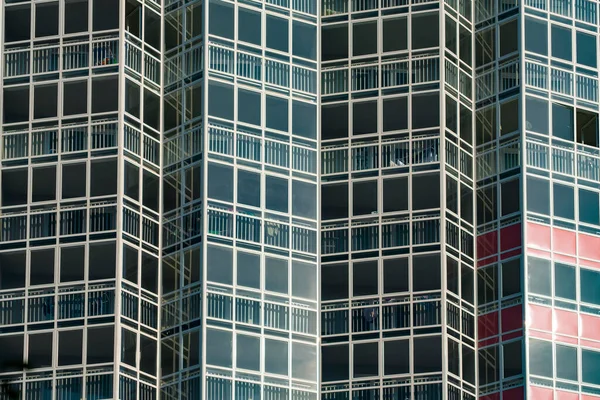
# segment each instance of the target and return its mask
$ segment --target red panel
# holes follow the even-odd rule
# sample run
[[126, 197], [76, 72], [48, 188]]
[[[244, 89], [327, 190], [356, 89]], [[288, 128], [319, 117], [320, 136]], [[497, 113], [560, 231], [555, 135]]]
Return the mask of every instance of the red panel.
[[574, 336], [578, 336], [578, 324], [579, 320], [577, 312], [572, 312], [561, 310], [554, 309], [554, 332], [561, 334]]
[[502, 396], [504, 400], [523, 400], [524, 398], [524, 388], [522, 387], [518, 387], [520, 388], [515, 388], [503, 391]]
[[600, 318], [588, 315], [580, 314], [580, 323], [581, 325], [580, 330], [580, 334], [582, 338], [586, 338], [596, 340], [600, 340]]
[[478, 260], [477, 263], [478, 268], [481, 267], [492, 264], [496, 262], [497, 262], [498, 258], [497, 256], [491, 256], [493, 257], [489, 257], [483, 260]]
[[484, 338], [496, 335], [499, 333], [498, 316], [498, 312], [491, 312], [493, 313], [486, 314], [478, 317], [478, 338]]
[[502, 341], [506, 341], [517, 338], [522, 337], [523, 331], [521, 330], [519, 331], [512, 332], [508, 334], [502, 335]]
[[492, 393], [494, 394], [489, 394], [479, 397], [479, 400], [500, 400], [500, 393]]
[[552, 332], [552, 325], [553, 317], [552, 308], [531, 304], [526, 307], [528, 307], [527, 322], [527, 326], [532, 329], [535, 329], [545, 331]]
[[495, 344], [497, 344], [499, 341], [499, 337], [495, 337], [483, 340], [480, 340], [478, 341], [479, 345], [481, 348]]
[[508, 332], [514, 330], [523, 328], [523, 314], [521, 305], [517, 305], [512, 307], [501, 310], [502, 324], [502, 332]]
[[556, 400], [579, 400], [579, 394], [577, 393], [559, 391], [558, 390], [555, 392]]
[[498, 241], [497, 243], [498, 235], [498, 231], [492, 231], [481, 235], [477, 236], [477, 255], [478, 259], [482, 259], [496, 254], [498, 251]]
[[529, 399], [534, 400], [553, 400], [554, 394], [553, 390], [551, 389], [538, 387], [534, 386], [530, 386], [529, 389], [529, 395], [530, 393]]
[[579, 233], [579, 242], [578, 246], [579, 252], [579, 256], [589, 258], [595, 260], [600, 259], [600, 238], [593, 236]]
[[508, 226], [500, 230], [500, 251], [503, 252], [512, 249], [516, 247], [520, 247], [522, 242], [521, 239], [521, 224], [513, 224], [515, 225]]
[[514, 250], [506, 252], [501, 254], [501, 259], [503, 260], [520, 255], [521, 253], [521, 249], [519, 248]]
[[555, 335], [555, 336], [554, 340], [558, 342], [569, 344], [578, 345], [579, 341], [578, 338], [566, 336], [559, 335]]
[[527, 225], [527, 246], [533, 248], [545, 250], [551, 250], [551, 228], [547, 226], [528, 222]]
[[571, 231], [557, 228], [552, 228], [553, 238], [553, 250], [559, 252], [570, 255], [577, 255], [577, 242], [576, 232]]

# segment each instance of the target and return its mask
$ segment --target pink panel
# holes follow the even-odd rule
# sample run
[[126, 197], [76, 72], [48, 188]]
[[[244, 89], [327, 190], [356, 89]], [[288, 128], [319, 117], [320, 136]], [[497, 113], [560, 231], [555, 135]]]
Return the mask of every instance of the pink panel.
[[498, 316], [498, 312], [494, 312], [487, 314], [478, 317], [478, 334], [479, 338], [484, 338], [496, 335], [499, 333]]
[[593, 348], [600, 349], [600, 342], [581, 339], [580, 340], [580, 345], [583, 346]]
[[534, 329], [551, 332], [552, 330], [552, 323], [553, 319], [552, 312], [552, 308], [531, 304], [526, 307], [528, 307], [527, 322], [527, 326], [532, 329]]
[[554, 393], [552, 389], [544, 388], [534, 386], [530, 386], [529, 389], [529, 396], [528, 398], [532, 400], [553, 400], [554, 394]]
[[553, 237], [553, 250], [559, 252], [570, 255], [577, 255], [577, 241], [576, 232], [571, 231], [563, 229], [554, 228], [552, 229]]
[[599, 269], [600, 269], [600, 263], [594, 261], [582, 259], [580, 259], [579, 262], [580, 265], [592, 268]]
[[521, 246], [521, 224], [513, 224], [515, 225], [508, 226], [500, 230], [500, 251], [503, 252]]
[[518, 388], [510, 389], [511, 390], [506, 390], [502, 392], [502, 396], [504, 400], [523, 400], [524, 398], [524, 390], [523, 386]]
[[555, 335], [554, 340], [558, 342], [569, 344], [577, 345], [579, 342], [578, 338], [566, 336], [559, 335]]
[[551, 250], [551, 228], [543, 225], [527, 222], [527, 246], [533, 248], [545, 250]]
[[588, 315], [580, 314], [580, 323], [581, 325], [580, 330], [580, 334], [582, 338], [594, 339], [595, 340], [600, 340], [600, 318]]
[[518, 305], [512, 307], [501, 310], [502, 324], [502, 332], [507, 332], [518, 329], [522, 329], [524, 324], [522, 306]]
[[554, 253], [553, 258], [556, 261], [565, 262], [563, 263], [572, 264], [577, 264], [577, 258], [556, 253]]
[[588, 258], [596, 260], [600, 259], [600, 238], [593, 236], [579, 233], [579, 243], [578, 247], [579, 251], [579, 256]]
[[560, 391], [555, 391], [556, 400], [579, 400], [579, 394], [570, 392]]
[[498, 252], [498, 243], [497, 245], [498, 231], [492, 231], [482, 235], [477, 236], [477, 255], [478, 259], [482, 259], [493, 255]]
[[540, 339], [552, 341], [553, 340], [553, 336], [551, 333], [547, 332], [540, 331], [536, 330], [528, 330], [528, 335], [531, 337], [539, 338]]
[[549, 251], [545, 251], [537, 249], [531, 248], [529, 248], [527, 249], [528, 255], [537, 257], [542, 258], [552, 259], [552, 253]]
[[585, 394], [581, 394], [581, 400], [599, 400], [600, 398], [600, 397], [596, 396], [589, 395]]
[[578, 336], [578, 322], [579, 320], [577, 312], [572, 312], [561, 310], [554, 309], [554, 332], [561, 334], [574, 336]]

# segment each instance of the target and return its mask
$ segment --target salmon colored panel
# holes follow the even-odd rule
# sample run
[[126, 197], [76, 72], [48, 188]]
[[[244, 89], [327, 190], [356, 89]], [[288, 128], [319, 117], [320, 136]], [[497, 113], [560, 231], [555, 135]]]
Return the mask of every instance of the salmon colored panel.
[[521, 305], [517, 305], [512, 307], [501, 310], [502, 324], [502, 332], [508, 332], [514, 330], [523, 328], [523, 313]]
[[528, 398], [532, 400], [553, 400], [554, 394], [553, 390], [551, 389], [532, 386], [530, 386], [529, 389], [529, 396]]
[[561, 310], [554, 309], [554, 332], [561, 334], [574, 336], [578, 336], [578, 322], [579, 320], [577, 312], [572, 312]]
[[527, 325], [529, 328], [534, 329], [545, 331], [552, 332], [552, 325], [553, 317], [552, 308], [548, 307], [541, 306], [533, 304], [529, 304], [528, 307], [527, 321]]
[[483, 315], [478, 317], [478, 338], [484, 338], [496, 335], [499, 333], [498, 312], [493, 312], [488, 314]]
[[561, 391], [557, 391], [556, 390], [555, 395], [556, 400], [579, 400], [579, 394], [570, 392]]
[[492, 393], [494, 394], [489, 394], [479, 397], [479, 400], [500, 400], [500, 393]]
[[551, 250], [551, 228], [547, 226], [528, 222], [527, 225], [527, 246], [530, 247], [545, 250]]
[[537, 257], [551, 259], [553, 254], [549, 251], [545, 251], [529, 247], [527, 250], [528, 255]]
[[569, 336], [555, 335], [554, 340], [558, 342], [577, 345], [579, 342], [578, 338], [570, 337]]
[[506, 251], [522, 245], [521, 236], [521, 224], [519, 223], [500, 229], [500, 252]]
[[554, 251], [570, 255], [577, 255], [577, 236], [576, 232], [571, 231], [557, 228], [552, 228], [553, 240], [553, 245], [552, 249]]
[[531, 329], [529, 330], [528, 331], [528, 336], [533, 337], [545, 340], [553, 340], [553, 336], [551, 333]]
[[521, 250], [520, 248], [518, 249], [512, 250], [501, 254], [500, 258], [503, 260], [520, 255], [521, 254]]
[[596, 260], [600, 259], [600, 238], [593, 236], [579, 233], [579, 238], [579, 245], [578, 243], [579, 256]]
[[523, 400], [524, 398], [524, 388], [522, 387], [518, 387], [520, 388], [515, 388], [503, 391], [502, 394], [503, 400]]
[[596, 396], [594, 396], [586, 394], [581, 394], [580, 397], [581, 400], [599, 400], [600, 398], [600, 397]]
[[600, 342], [592, 341], [581, 339], [580, 340], [580, 345], [583, 346], [593, 348], [600, 349]]
[[580, 322], [581, 326], [580, 331], [580, 337], [584, 338], [596, 340], [600, 340], [600, 318], [588, 315], [580, 314]]
[[487, 233], [477, 236], [477, 258], [482, 259], [491, 256], [498, 253], [498, 231], [492, 231]]
[[589, 267], [591, 268], [600, 269], [600, 263], [596, 262], [591, 260], [579, 259], [579, 264], [583, 266]]
[[498, 258], [497, 256], [491, 256], [493, 257], [489, 257], [483, 260], [478, 260], [477, 263], [478, 268], [481, 267], [492, 264], [496, 262], [497, 262]]
[[506, 341], [521, 337], [523, 333], [522, 331], [517, 331], [508, 334], [502, 335], [502, 341]]
[[556, 253], [554, 253], [552, 258], [556, 261], [558, 261], [569, 264], [577, 264], [577, 259], [578, 258], [569, 256]]

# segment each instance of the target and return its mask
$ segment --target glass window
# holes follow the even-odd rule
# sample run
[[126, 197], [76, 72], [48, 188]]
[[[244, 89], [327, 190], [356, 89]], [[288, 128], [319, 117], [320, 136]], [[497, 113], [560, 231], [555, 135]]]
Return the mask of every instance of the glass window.
[[522, 374], [522, 365], [523, 361], [522, 354], [522, 344], [521, 340], [517, 341], [506, 343], [502, 345], [503, 351], [503, 373], [505, 378]]
[[477, 271], [478, 273], [478, 305], [486, 304], [497, 300], [498, 296], [498, 286], [499, 282], [497, 278], [497, 269], [495, 265], [489, 267], [481, 268]]
[[18, 251], [20, 252], [0, 253], [0, 290], [8, 289], [21, 288], [25, 286], [26, 274], [26, 255], [25, 251]]
[[372, 22], [358, 23], [353, 23], [353, 56], [358, 56], [377, 53], [377, 21], [370, 21]]
[[546, 180], [531, 176], [527, 176], [527, 211], [548, 215], [550, 215], [550, 184], [548, 180]]
[[266, 188], [265, 194], [266, 200], [266, 208], [272, 210], [287, 213], [288, 211], [288, 180], [284, 178], [280, 178], [268, 175], [267, 174], [265, 186]]
[[432, 93], [412, 95], [412, 128], [415, 129], [433, 127], [439, 126], [440, 122], [439, 92]]
[[207, 250], [207, 279], [210, 281], [231, 285], [233, 282], [233, 252], [232, 248], [220, 246], [208, 245]]
[[500, 104], [500, 125], [501, 135], [506, 135], [514, 132], [519, 129], [519, 98], [514, 98], [510, 100]]
[[569, 28], [558, 26], [553, 24], [551, 27], [552, 52], [552, 56], [555, 57], [570, 61], [572, 60], [572, 42], [571, 29]]
[[206, 363], [222, 367], [231, 368], [232, 366], [232, 332], [229, 331], [206, 328]]
[[535, 19], [530, 17], [526, 17], [525, 24], [525, 50], [543, 55], [547, 55], [548, 51], [547, 46], [547, 22], [539, 19]]
[[342, 138], [348, 136], [348, 118], [349, 110], [348, 103], [340, 103], [342, 104], [326, 105], [321, 106], [321, 139], [326, 140]]
[[597, 60], [596, 37], [592, 35], [577, 31], [576, 34], [577, 58], [577, 63], [584, 65], [589, 67], [596, 68]]
[[576, 299], [576, 268], [565, 264], [555, 263], [555, 296], [575, 301]]
[[348, 263], [336, 264], [322, 265], [320, 269], [321, 271], [321, 300], [324, 301], [348, 298], [349, 290], [349, 280]]
[[257, 207], [260, 207], [261, 199], [261, 174], [244, 170], [238, 170], [238, 184], [237, 201], [240, 203]]
[[403, 257], [401, 258], [383, 259], [383, 289], [384, 293], [405, 292], [409, 291], [409, 257]]
[[560, 217], [568, 219], [574, 220], [575, 216], [574, 191], [573, 187], [560, 184], [556, 183], [553, 183], [554, 216]]
[[590, 350], [582, 349], [582, 358], [581, 362], [582, 366], [582, 381], [589, 384], [600, 385], [600, 352]]
[[265, 290], [287, 294], [288, 292], [288, 260], [270, 257], [265, 257]]
[[440, 178], [439, 173], [425, 174], [412, 175], [412, 210], [418, 210], [436, 208], [440, 208]]
[[435, 254], [419, 255], [413, 256], [412, 264], [413, 276], [413, 284], [412, 291], [420, 291], [439, 290], [441, 287], [441, 262], [440, 253]]
[[311, 183], [294, 180], [292, 182], [292, 215], [312, 219], [316, 219], [316, 204], [317, 186]]
[[245, 335], [237, 333], [236, 338], [236, 367], [249, 370], [260, 371], [260, 337]]
[[549, 127], [548, 120], [549, 111], [548, 110], [548, 102], [545, 100], [528, 96], [526, 99], [526, 129], [537, 133], [548, 134]]
[[209, 34], [220, 36], [232, 40], [234, 39], [234, 5], [224, 2], [216, 0], [210, 0], [209, 7]]
[[518, 33], [517, 18], [507, 23], [500, 25], [500, 57], [504, 56], [518, 50]]
[[288, 130], [288, 117], [289, 113], [288, 108], [288, 99], [270, 96], [266, 96], [266, 127], [269, 128], [287, 132]]
[[599, 193], [590, 191], [579, 188], [579, 221], [582, 222], [596, 225], [600, 224], [600, 204]]
[[552, 136], [560, 138], [565, 140], [574, 141], [574, 115], [572, 107], [566, 106], [561, 104], [553, 103], [552, 106]]
[[[556, 378], [578, 381], [578, 361], [577, 348], [575, 347], [566, 346], [557, 344], [556, 347]], [[600, 374], [600, 368], [595, 371]], [[600, 380], [599, 380], [594, 383], [600, 383]], [[596, 362], [600, 362], [599, 358]]]
[[233, 120], [234, 114], [234, 90], [232, 85], [222, 83], [213, 81], [209, 81], [209, 94], [208, 98], [209, 110], [209, 115], [230, 120]]
[[457, 23], [446, 14], [445, 21], [445, 31], [446, 41], [445, 45], [446, 49], [454, 53], [454, 54], [458, 54], [457, 43]]
[[353, 103], [353, 134], [356, 135], [376, 133], [378, 125], [378, 105], [377, 101], [366, 101], [364, 102], [357, 102]]
[[264, 353], [265, 357], [265, 372], [270, 373], [284, 375], [288, 375], [288, 343], [284, 341], [269, 339], [265, 339], [265, 349]]
[[238, 121], [256, 125], [261, 125], [261, 97], [260, 93], [243, 89], [238, 89]]
[[378, 345], [377, 341], [372, 343], [356, 343], [353, 347], [353, 378], [360, 378], [372, 376], [378, 376]]
[[407, 18], [405, 17], [400, 18], [384, 19], [382, 23], [383, 25], [383, 51], [385, 52], [392, 51], [407, 50]]
[[292, 261], [292, 296], [306, 298], [316, 300], [317, 294], [317, 269], [315, 264], [313, 264], [297, 261]]
[[388, 98], [383, 100], [383, 131], [385, 132], [399, 130], [403, 130], [408, 128], [408, 97], [404, 96], [405, 97]]
[[233, 167], [221, 164], [209, 163], [208, 170], [208, 197], [218, 200], [233, 202]]
[[401, 177], [397, 178], [383, 179], [383, 212], [406, 211], [408, 210], [408, 177]]
[[439, 45], [439, 19], [438, 14], [436, 11], [435, 13], [415, 14], [412, 15], [412, 48], [413, 50], [425, 48], [435, 47]]
[[459, 50], [460, 54], [459, 55], [461, 60], [465, 63], [470, 66], [472, 62], [472, 34], [465, 28], [461, 25], [459, 25]]
[[317, 373], [317, 346], [314, 345], [292, 342], [292, 377], [295, 378], [311, 381], [315, 381], [317, 378], [316, 371]]
[[362, 181], [353, 183], [353, 215], [363, 215], [377, 213], [377, 200], [378, 194], [377, 185], [377, 181]]
[[442, 371], [442, 341], [440, 336], [431, 336], [427, 337], [415, 337], [413, 345], [414, 345], [414, 373], [419, 373], [438, 372]]
[[261, 44], [261, 13], [242, 7], [238, 7], [238, 40], [245, 41], [260, 46]]
[[528, 257], [528, 271], [529, 291], [533, 293], [548, 296], [552, 296], [551, 276], [551, 261], [544, 259], [532, 257]]
[[349, 344], [341, 344], [343, 345], [325, 346], [321, 346], [321, 361], [322, 381], [326, 382], [344, 380], [348, 380], [349, 376]]
[[348, 183], [339, 183], [341, 184], [325, 185], [321, 186], [321, 217], [323, 220], [343, 218], [347, 218], [349, 209], [348, 192]]
[[259, 254], [237, 251], [237, 284], [257, 289], [260, 289], [261, 275], [261, 260]]
[[331, 60], [348, 58], [348, 24], [332, 25], [326, 25], [322, 27], [321, 42], [321, 61], [331, 61]]
[[288, 52], [289, 43], [288, 42], [289, 22], [287, 19], [276, 17], [271, 15], [267, 15], [266, 20], [266, 46], [272, 49], [277, 50], [284, 52]]
[[410, 372], [410, 351], [409, 340], [396, 340], [394, 341], [388, 341], [384, 342], [384, 374], [387, 375], [404, 374]]
[[292, 53], [295, 56], [316, 60], [316, 26], [293, 20], [292, 26], [293, 32]]
[[550, 342], [534, 339], [530, 339], [529, 344], [529, 365], [531, 374], [552, 378], [553, 376], [553, 358], [552, 343]]
[[512, 179], [512, 180], [501, 182], [501, 208], [502, 216], [508, 215], [519, 211], [520, 207], [520, 183], [519, 179]]
[[316, 139], [316, 114], [317, 110], [315, 104], [307, 103], [293, 100], [292, 105], [292, 134], [311, 139]]
[[59, 332], [58, 349], [58, 366], [66, 365], [81, 364], [82, 362], [83, 346], [82, 348], [83, 340], [83, 330], [68, 330]]
[[88, 0], [66, 0], [65, 4], [64, 33], [67, 34], [79, 32], [83, 32], [88, 30]]
[[581, 268], [580, 271], [581, 300], [583, 302], [595, 304], [600, 305], [600, 292], [598, 289], [600, 286], [600, 271], [591, 270], [589, 269]]
[[378, 263], [375, 259], [374, 261], [368, 261], [353, 264], [353, 296], [357, 296], [374, 295], [378, 293]]

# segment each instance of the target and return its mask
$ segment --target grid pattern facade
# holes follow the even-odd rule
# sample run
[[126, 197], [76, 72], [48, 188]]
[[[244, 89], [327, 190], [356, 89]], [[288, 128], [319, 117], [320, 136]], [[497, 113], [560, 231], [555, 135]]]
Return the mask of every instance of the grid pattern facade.
[[5, 0], [0, 8], [0, 76], [0, 399], [55, 400], [87, 399], [330, 400], [417, 400], [600, 399], [600, 159], [598, 77], [598, 3], [591, 0], [445, 0], [239, 0]]

